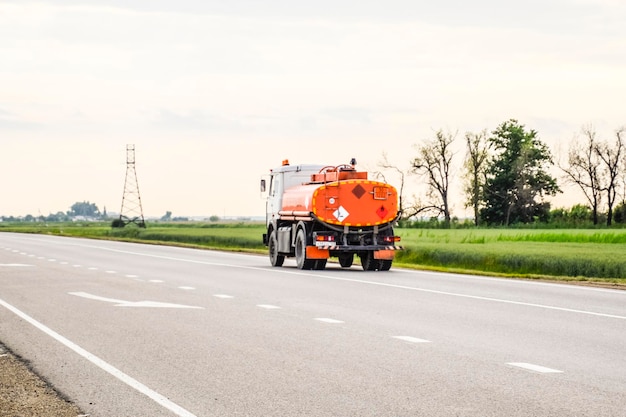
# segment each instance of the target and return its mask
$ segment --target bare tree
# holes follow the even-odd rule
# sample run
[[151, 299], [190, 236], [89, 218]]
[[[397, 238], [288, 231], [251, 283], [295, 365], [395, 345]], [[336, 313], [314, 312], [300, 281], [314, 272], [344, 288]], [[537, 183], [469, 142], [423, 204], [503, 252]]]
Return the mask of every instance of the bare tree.
[[488, 155], [487, 132], [484, 130], [479, 133], [474, 133], [468, 132], [465, 134], [467, 149], [466, 159], [464, 165], [464, 176], [465, 182], [464, 187], [464, 191], [467, 198], [465, 207], [472, 207], [474, 215], [474, 224], [478, 227], [480, 218], [479, 214], [482, 198], [482, 194], [485, 182], [486, 175], [485, 168]]
[[[404, 201], [404, 195], [405, 181], [407, 176], [410, 172], [407, 170], [403, 170], [389, 162], [388, 157], [386, 152], [383, 152], [382, 159], [378, 164], [379, 167], [386, 170], [390, 170], [395, 171], [398, 175], [400, 179], [400, 185], [398, 189], [399, 207], [399, 211], [404, 219], [411, 217], [407, 216], [411, 211], [407, 212]], [[384, 172], [375, 172], [375, 175], [383, 178], [386, 183]]]
[[448, 192], [449, 194], [450, 171], [453, 154], [451, 150], [451, 144], [454, 142], [456, 134], [445, 133], [441, 130], [436, 132], [435, 139], [428, 141], [417, 147], [418, 155], [413, 161], [413, 171], [421, 177], [426, 177], [428, 188], [427, 194], [429, 201], [427, 204], [421, 207], [421, 211], [433, 211], [444, 217], [444, 221], [449, 224], [451, 219]]
[[617, 198], [617, 194], [620, 176], [623, 175], [621, 169], [624, 156], [624, 137], [626, 133], [626, 128], [622, 128], [616, 131], [616, 138], [614, 143], [603, 142], [596, 145], [596, 151], [600, 159], [603, 163], [603, 173], [605, 178], [604, 187], [601, 189], [606, 193], [608, 210], [607, 213], [607, 226], [611, 226], [613, 217], [613, 207]]
[[584, 137], [583, 141], [576, 139], [571, 143], [568, 153], [568, 165], [564, 167], [560, 167], [566, 175], [566, 181], [576, 185], [580, 188], [591, 206], [594, 226], [598, 224], [599, 220], [598, 212], [601, 201], [601, 195], [603, 188], [601, 170], [600, 166], [602, 162], [598, 154], [598, 143], [596, 139], [596, 132], [592, 126], [584, 126], [582, 132]]

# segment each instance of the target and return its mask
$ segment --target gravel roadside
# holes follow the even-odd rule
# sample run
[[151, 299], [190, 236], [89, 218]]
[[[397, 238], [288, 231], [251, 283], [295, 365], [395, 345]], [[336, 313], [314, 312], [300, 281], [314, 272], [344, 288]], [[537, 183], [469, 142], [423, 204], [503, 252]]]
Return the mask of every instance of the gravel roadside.
[[0, 417], [85, 417], [89, 414], [82, 413], [78, 407], [67, 400], [29, 367], [28, 363], [16, 356], [0, 343]]

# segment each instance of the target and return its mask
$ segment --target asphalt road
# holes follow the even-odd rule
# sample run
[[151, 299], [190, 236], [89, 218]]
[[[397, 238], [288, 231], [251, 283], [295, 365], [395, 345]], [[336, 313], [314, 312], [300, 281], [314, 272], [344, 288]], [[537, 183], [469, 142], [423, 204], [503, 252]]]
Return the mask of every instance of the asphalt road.
[[358, 266], [346, 271], [331, 263], [325, 271], [299, 271], [289, 259], [282, 268], [272, 268], [267, 257], [105, 241], [0, 233], [0, 340], [31, 363], [36, 370], [92, 417], [162, 416], [626, 416], [626, 292], [561, 285], [392, 269], [388, 272], [363, 272]]

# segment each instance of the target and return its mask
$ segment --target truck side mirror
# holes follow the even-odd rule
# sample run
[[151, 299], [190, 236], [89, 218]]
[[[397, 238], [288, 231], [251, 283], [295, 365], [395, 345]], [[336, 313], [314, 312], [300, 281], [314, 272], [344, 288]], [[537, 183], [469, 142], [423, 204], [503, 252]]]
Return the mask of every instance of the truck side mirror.
[[266, 181], [265, 179], [261, 179], [260, 184], [260, 190], [261, 192], [265, 192], [266, 190]]

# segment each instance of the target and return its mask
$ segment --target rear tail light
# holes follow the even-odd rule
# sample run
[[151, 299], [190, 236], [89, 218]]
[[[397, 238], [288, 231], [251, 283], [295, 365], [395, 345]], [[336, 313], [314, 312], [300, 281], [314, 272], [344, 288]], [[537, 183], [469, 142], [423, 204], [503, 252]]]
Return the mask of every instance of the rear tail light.
[[399, 236], [384, 236], [383, 238], [383, 242], [386, 243], [392, 244], [401, 240], [401, 237]]
[[323, 248], [327, 247], [331, 247], [335, 246], [335, 235], [331, 233], [314, 233], [313, 238], [315, 246]]

